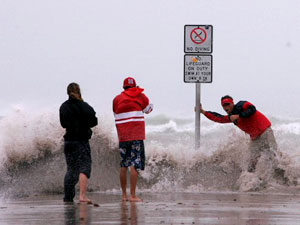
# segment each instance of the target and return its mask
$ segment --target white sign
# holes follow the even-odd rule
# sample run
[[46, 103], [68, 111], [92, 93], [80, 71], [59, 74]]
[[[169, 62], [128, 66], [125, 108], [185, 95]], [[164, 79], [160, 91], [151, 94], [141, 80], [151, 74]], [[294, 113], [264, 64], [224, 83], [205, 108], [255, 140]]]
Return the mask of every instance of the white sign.
[[189, 54], [184, 56], [184, 82], [189, 83], [211, 83], [212, 81], [212, 55], [203, 55]]
[[212, 35], [213, 29], [212, 25], [185, 25], [185, 32], [184, 37], [185, 35], [184, 44], [184, 52], [187, 53], [212, 53]]

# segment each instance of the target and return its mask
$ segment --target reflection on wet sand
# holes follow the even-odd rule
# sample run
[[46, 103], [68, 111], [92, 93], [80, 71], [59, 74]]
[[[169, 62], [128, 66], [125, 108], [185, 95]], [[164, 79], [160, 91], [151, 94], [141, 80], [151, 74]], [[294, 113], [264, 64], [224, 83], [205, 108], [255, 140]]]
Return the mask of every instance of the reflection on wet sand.
[[[135, 202], [124, 202], [124, 200], [121, 204], [121, 218], [120, 216], [121, 225], [126, 225], [128, 224], [133, 225], [137, 225], [138, 223], [137, 207]], [[129, 212], [129, 208], [130, 206], [130, 210]]]
[[67, 225], [72, 224], [76, 224], [76, 208], [75, 204], [69, 204], [64, 207], [64, 214], [65, 224]]
[[66, 205], [64, 208], [65, 212], [64, 214], [65, 220], [65, 224], [71, 225], [75, 224], [86, 225], [90, 224], [91, 218], [91, 212], [90, 208], [87, 203], [81, 203], [77, 204], [73, 203], [75, 204]]
[[193, 224], [197, 225], [204, 224], [220, 224], [256, 225], [293, 225], [300, 224], [300, 195], [281, 195], [267, 194], [245, 193], [164, 193], [146, 193], [142, 196], [147, 200], [141, 203], [121, 202], [119, 194], [99, 193], [95, 193], [93, 199], [99, 203], [99, 206], [84, 204], [75, 204], [67, 205], [62, 203], [61, 196], [57, 196], [53, 195], [37, 197], [33, 199], [25, 199], [13, 201], [0, 201], [0, 224], [12, 225], [17, 224], [33, 224], [37, 225], [52, 224], [74, 224], [78, 225], [101, 224], [145, 225], [152, 224]]

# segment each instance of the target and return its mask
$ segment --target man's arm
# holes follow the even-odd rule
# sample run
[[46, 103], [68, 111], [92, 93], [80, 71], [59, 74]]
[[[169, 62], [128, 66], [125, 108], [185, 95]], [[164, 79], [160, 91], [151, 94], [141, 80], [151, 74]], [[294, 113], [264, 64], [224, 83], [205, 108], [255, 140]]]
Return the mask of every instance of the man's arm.
[[201, 103], [200, 105], [200, 112], [204, 115], [209, 119], [215, 122], [222, 123], [230, 123], [232, 122], [227, 114], [226, 116], [216, 113], [216, 112], [205, 111], [204, 108], [203, 110]]
[[238, 112], [237, 113], [230, 116], [229, 119], [236, 124], [238, 123], [239, 118], [245, 118], [249, 117], [255, 113], [256, 111], [256, 109], [254, 105], [249, 102], [243, 101], [241, 101], [236, 104]]
[[238, 115], [242, 118], [244, 118], [249, 117], [255, 113], [256, 111], [256, 107], [252, 104], [249, 102], [245, 102], [243, 105], [243, 110], [245, 110]]
[[225, 116], [217, 113], [215, 112], [205, 111], [205, 114], [204, 115], [209, 119], [215, 122], [222, 123], [231, 123], [232, 121], [230, 120], [228, 115]]
[[150, 114], [148, 113], [152, 112], [153, 108], [153, 103], [152, 105], [151, 103], [147, 105], [147, 107], [143, 109], [143, 112], [147, 114]]
[[88, 103], [84, 102], [79, 102], [81, 103], [80, 105], [81, 109], [84, 114], [85, 119], [86, 117], [86, 122], [88, 123], [89, 127], [93, 127], [97, 125], [98, 125], [98, 120], [96, 116], [96, 112], [94, 110]]
[[61, 111], [61, 109], [59, 113], [60, 123], [63, 128], [66, 128], [67, 126], [67, 124], [63, 114]]
[[153, 108], [153, 104], [151, 104], [148, 98], [145, 94], [142, 93], [141, 95], [143, 100], [143, 104], [142, 109], [143, 113], [150, 114], [148, 113], [152, 112]]
[[62, 105], [59, 110], [59, 114], [60, 122], [61, 126], [64, 128], [70, 127], [70, 121], [69, 121], [67, 116], [66, 115], [66, 110], [64, 105]]

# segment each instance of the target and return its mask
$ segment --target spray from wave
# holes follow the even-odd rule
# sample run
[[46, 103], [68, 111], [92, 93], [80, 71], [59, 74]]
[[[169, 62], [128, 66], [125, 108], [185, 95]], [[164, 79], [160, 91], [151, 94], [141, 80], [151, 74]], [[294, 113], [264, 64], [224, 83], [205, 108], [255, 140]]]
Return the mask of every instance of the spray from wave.
[[[188, 192], [211, 191], [266, 191], [279, 192], [300, 190], [298, 185], [300, 176], [300, 151], [298, 147], [300, 140], [300, 121], [296, 120], [290, 121], [271, 117], [273, 128], [281, 154], [279, 161], [277, 173], [269, 182], [261, 186], [259, 179], [246, 171], [249, 154], [248, 149], [249, 137], [244, 134], [232, 125], [222, 125], [207, 121], [202, 121], [201, 128], [201, 149], [196, 151], [194, 147], [194, 128], [193, 119], [172, 118], [164, 115], [151, 117], [146, 120], [147, 139], [145, 143], [147, 160], [145, 171], [141, 172], [141, 177], [139, 183], [139, 189], [146, 191], [183, 191]], [[28, 112], [24, 110], [18, 110], [0, 120], [0, 190], [3, 196], [23, 196], [44, 193], [63, 193], [63, 180], [66, 168], [63, 152], [63, 138], [64, 130], [60, 127], [57, 108], [43, 112]], [[90, 141], [92, 152], [93, 165], [91, 178], [89, 184], [89, 191], [98, 191], [119, 190], [119, 157], [117, 137], [112, 114], [104, 114], [99, 116], [99, 126], [93, 129], [94, 135]]]

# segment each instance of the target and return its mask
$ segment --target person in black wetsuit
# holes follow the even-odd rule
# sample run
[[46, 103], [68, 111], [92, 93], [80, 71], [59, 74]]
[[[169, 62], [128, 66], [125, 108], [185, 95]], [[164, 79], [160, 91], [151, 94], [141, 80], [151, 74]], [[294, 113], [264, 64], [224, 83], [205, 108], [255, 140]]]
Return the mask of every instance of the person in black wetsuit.
[[89, 141], [92, 135], [92, 130], [90, 129], [98, 124], [98, 121], [94, 109], [87, 103], [83, 101], [79, 85], [75, 83], [70, 83], [67, 88], [67, 92], [70, 98], [62, 104], [59, 110], [61, 126], [67, 130], [64, 136], [64, 150], [67, 166], [67, 171], [64, 180], [64, 202], [73, 202], [75, 195], [75, 186], [79, 180], [80, 195], [78, 200], [81, 202], [90, 202], [92, 201], [86, 197], [86, 192], [91, 172], [91, 153]]

